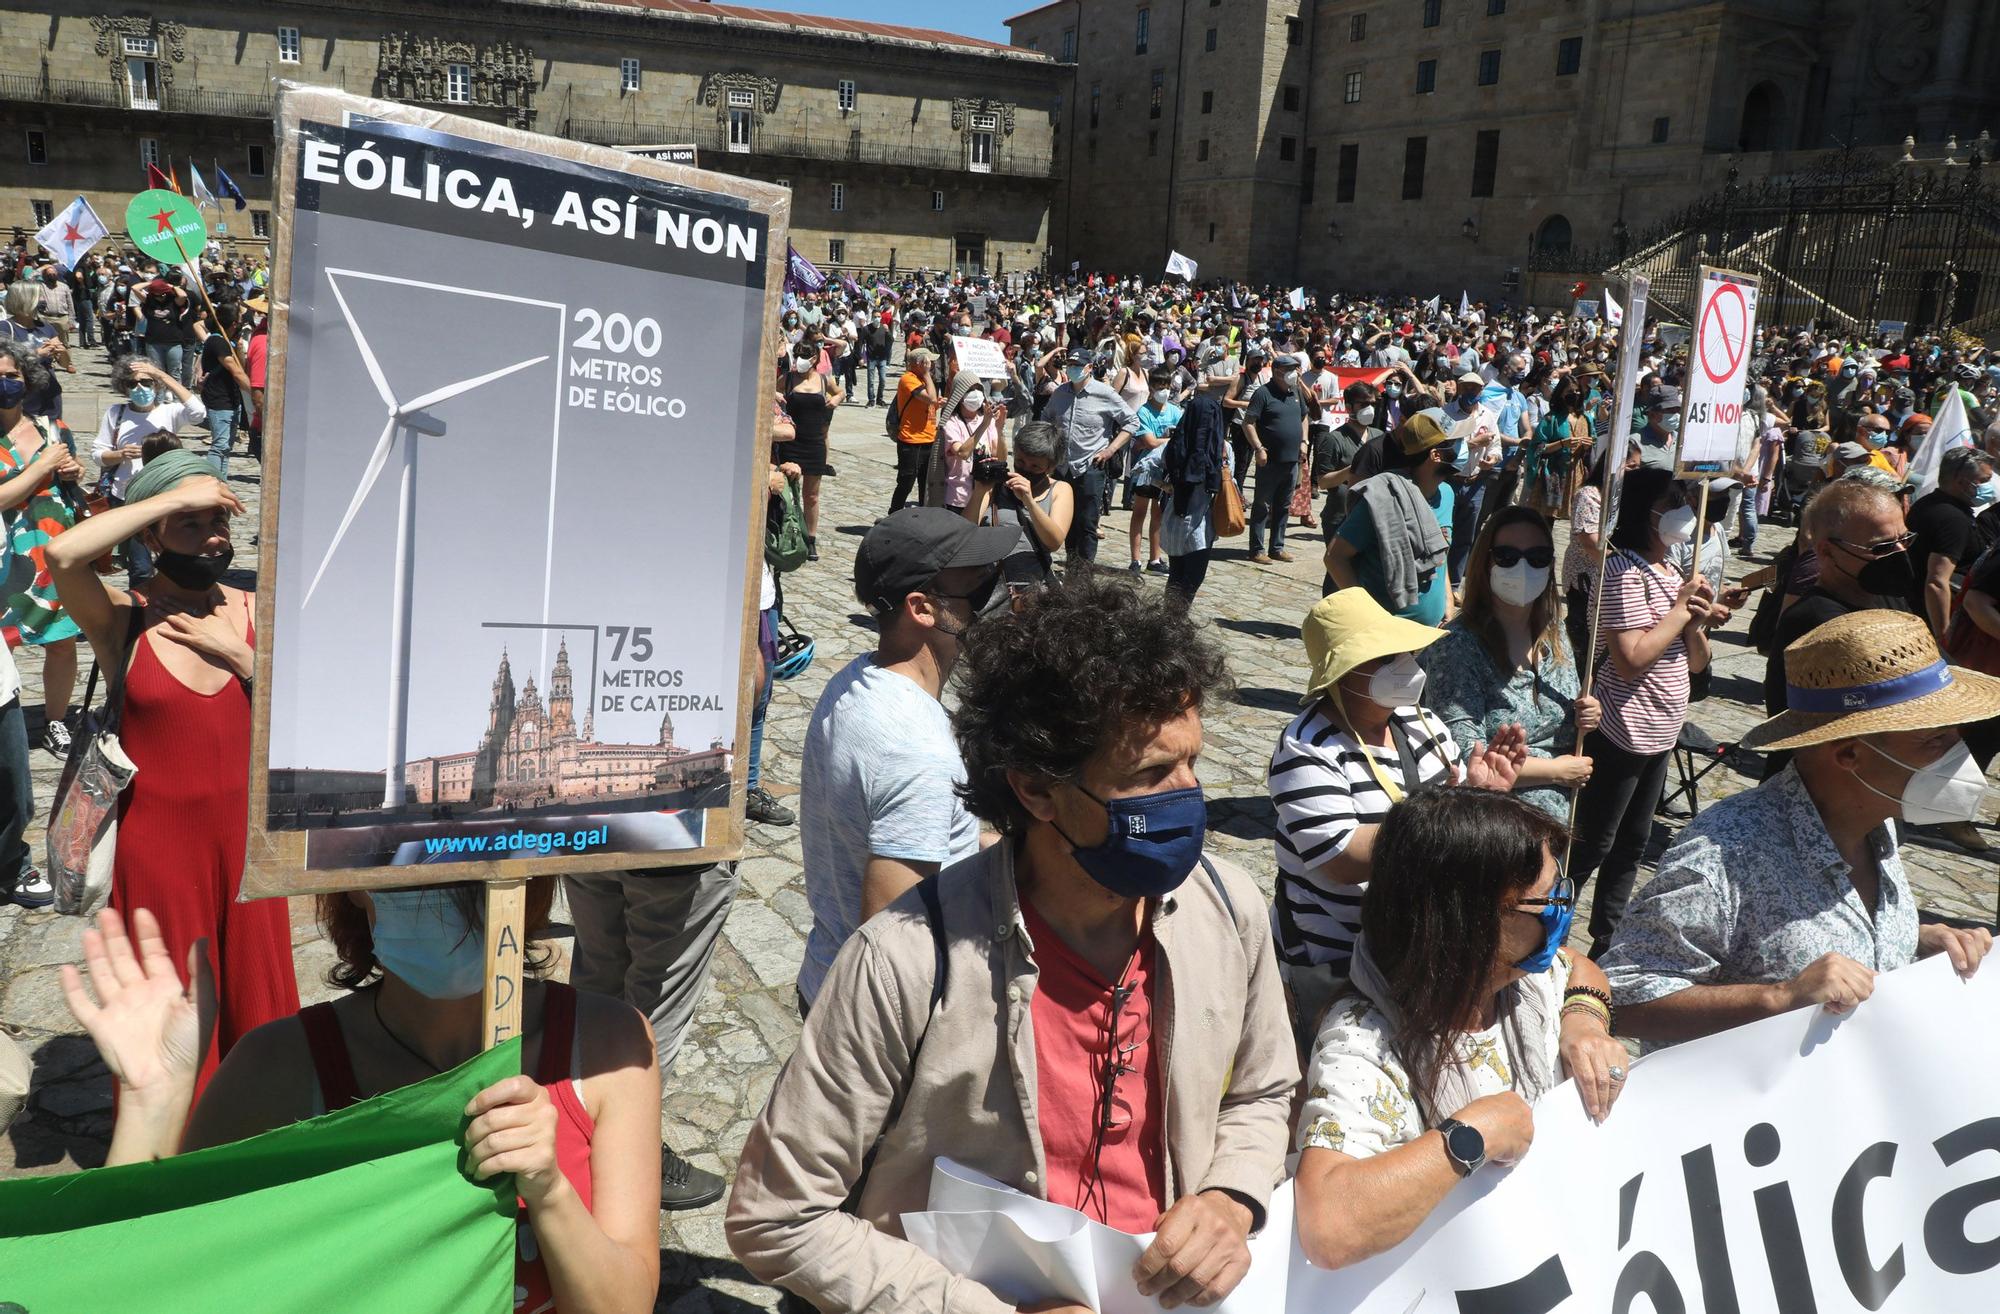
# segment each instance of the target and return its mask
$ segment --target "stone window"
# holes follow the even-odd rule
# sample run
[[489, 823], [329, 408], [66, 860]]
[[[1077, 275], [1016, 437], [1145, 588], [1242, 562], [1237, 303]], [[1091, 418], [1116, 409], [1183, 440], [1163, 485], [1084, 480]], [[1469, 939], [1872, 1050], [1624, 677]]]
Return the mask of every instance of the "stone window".
[[1202, 91], [1200, 112], [1205, 115], [1210, 114], [1213, 108], [1214, 94], [1212, 90]]
[[636, 93], [641, 89], [641, 61], [636, 58], [622, 58], [620, 62], [621, 92]]
[[445, 100], [449, 103], [471, 103], [471, 73], [470, 64], [454, 63], [448, 66], [446, 92]]
[[1204, 138], [1197, 141], [1197, 162], [1204, 162], [1209, 159], [1210, 145], [1209, 139]]
[[1365, 40], [1367, 13], [1358, 13], [1350, 17], [1350, 42], [1359, 42]]
[[1506, 11], [1506, 0], [1487, 0], [1487, 16], [1503, 16]]
[[1421, 199], [1423, 195], [1424, 175], [1427, 153], [1427, 136], [1407, 137], [1401, 197], [1405, 200]]
[[1483, 86], [1489, 86], [1497, 84], [1499, 77], [1501, 50], [1485, 50], [1480, 53], [1478, 65], [1477, 84]]
[[733, 88], [728, 91], [726, 104], [728, 128], [727, 150], [732, 153], [748, 153], [751, 149], [756, 100], [756, 92], [747, 89]]
[[1477, 133], [1472, 171], [1471, 197], [1492, 197], [1494, 193], [1500, 134], [1498, 130], [1482, 130]]
[[1076, 29], [1068, 28], [1062, 32], [1060, 62], [1074, 63], [1076, 58]]
[[1094, 130], [1099, 126], [1101, 105], [1101, 84], [1093, 83], [1090, 89], [1089, 116], [1089, 127]]
[[831, 184], [830, 193], [830, 209], [834, 212], [844, 211], [845, 205], [845, 188], [844, 183], [836, 182]]
[[246, 169], [249, 176], [258, 177], [266, 176], [267, 170], [266, 147], [260, 143], [252, 143], [247, 146], [246, 155]]
[[1430, 94], [1435, 92], [1437, 60], [1433, 58], [1419, 61], [1417, 65], [1415, 90], [1417, 94]]
[[827, 258], [830, 264], [838, 264], [843, 263], [845, 258], [844, 239], [830, 238], [827, 245]]
[[46, 136], [43, 130], [28, 129], [26, 134], [27, 160], [32, 165], [42, 165], [47, 163]]
[[969, 152], [968, 165], [970, 171], [983, 173], [992, 172], [995, 137], [997, 129], [997, 115], [976, 113], [970, 116]]
[[1582, 40], [1581, 36], [1565, 37], [1559, 42], [1556, 72], [1558, 76], [1576, 75], [1580, 70]]
[[1158, 153], [1159, 132], [1156, 128], [1148, 131], [1147, 157], [1156, 157]]
[[1297, 16], [1285, 18], [1286, 34], [1286, 42], [1288, 46], [1299, 46], [1302, 42], [1302, 22]]
[[1208, 242], [1213, 243], [1216, 239], [1216, 224], [1211, 221], [1208, 225]]
[[1204, 47], [1205, 52], [1214, 52], [1217, 48], [1218, 29], [1214, 27], [1206, 28]]
[[270, 239], [270, 216], [268, 211], [256, 210], [251, 212], [252, 237], [259, 239]]
[[842, 79], [837, 83], [837, 98], [839, 110], [843, 113], [849, 113], [855, 110], [857, 101], [856, 84], [853, 80]]
[[1550, 216], [1539, 225], [1535, 238], [1536, 249], [1543, 251], [1558, 251], [1570, 249], [1572, 242], [1572, 228], [1565, 216], [1559, 214]]
[[1148, 118], [1159, 119], [1162, 115], [1164, 96], [1164, 69], [1153, 69], [1150, 79], [1148, 107]]
[[1361, 86], [1362, 74], [1359, 70], [1348, 72], [1345, 76], [1343, 101], [1348, 104], [1357, 103], [1361, 100]]
[[1358, 164], [1358, 143], [1347, 143], [1340, 147], [1335, 199], [1337, 203], [1352, 203], [1355, 199], [1357, 186]]
[[45, 227], [51, 223], [54, 217], [52, 200], [44, 199], [33, 199], [31, 203], [33, 219], [38, 228]]
[[1296, 138], [1289, 136], [1281, 136], [1279, 142], [1279, 157], [1281, 161], [1289, 162], [1296, 160], [1297, 146]]
[[282, 26], [277, 29], [278, 62], [286, 64], [298, 64], [301, 58], [301, 36], [299, 27]]
[[1429, 28], [1440, 26], [1441, 22], [1441, 16], [1442, 0], [1423, 0], [1422, 21], [1422, 27]]
[[139, 142], [139, 150], [141, 166], [158, 166], [160, 157], [157, 138], [141, 138]]
[[157, 57], [159, 45], [154, 37], [126, 35], [123, 40], [130, 108], [156, 110], [160, 107], [160, 75]]
[[1281, 102], [1283, 110], [1287, 112], [1295, 112], [1299, 110], [1301, 101], [1300, 92], [1298, 86], [1283, 86], [1281, 93]]
[[1149, 44], [1150, 8], [1142, 7], [1136, 11], [1135, 53], [1142, 54], [1147, 53]]
[[1653, 121], [1651, 131], [1651, 141], [1655, 144], [1663, 144], [1669, 140], [1670, 116], [1658, 116]]
[[945, 208], [945, 193], [941, 190], [934, 190], [932, 194], [932, 203], [931, 207], [934, 212], [942, 212]]

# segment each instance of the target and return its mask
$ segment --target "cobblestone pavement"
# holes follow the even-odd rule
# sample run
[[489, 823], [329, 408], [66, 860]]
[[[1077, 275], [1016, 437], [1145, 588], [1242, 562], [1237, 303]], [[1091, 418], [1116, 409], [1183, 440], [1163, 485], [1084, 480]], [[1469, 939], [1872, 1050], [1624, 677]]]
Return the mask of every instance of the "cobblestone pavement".
[[[798, 1030], [792, 989], [809, 921], [795, 828], [752, 827], [741, 888], [715, 961], [714, 979], [667, 1086], [662, 1133], [699, 1166], [727, 1173]], [[1212, 844], [1244, 864], [1269, 891], [1274, 874], [1264, 770], [1277, 732], [1295, 712], [1306, 673], [1296, 624], [1318, 597], [1317, 531], [1304, 531], [1297, 563], [1250, 567], [1240, 538], [1221, 550], [1195, 608], [1229, 650], [1238, 690], [1208, 716], [1202, 777], [1211, 802]], [[80, 926], [73, 920], [0, 908], [0, 1021], [35, 1057], [36, 1083], [29, 1107], [0, 1144], [0, 1175], [64, 1172], [101, 1163], [109, 1126], [109, 1079], [63, 1005], [56, 965], [78, 959]], [[831, 448], [840, 475], [828, 481], [818, 563], [787, 579], [787, 613], [818, 642], [815, 665], [803, 678], [779, 685], [769, 714], [764, 767], [768, 787], [783, 798], [796, 794], [802, 736], [824, 679], [872, 644], [872, 634], [850, 594], [851, 564], [859, 536], [887, 508], [894, 454], [880, 432], [880, 411], [850, 405], [837, 418]], [[727, 1254], [719, 1205], [663, 1219], [660, 1309], [682, 1314], [770, 1307], [777, 1294], [753, 1282]], [[1996, 914], [1992, 855], [1969, 855], [1919, 839], [1910, 852], [1910, 872], [1925, 908], [1990, 923]], [[1714, 695], [1695, 709], [1694, 720], [1722, 742], [1732, 741], [1759, 719], [1762, 660], [1746, 643], [1744, 614], [1719, 635]], [[77, 378], [65, 380], [71, 421], [86, 448], [105, 402], [103, 353], [86, 351]], [[331, 994], [322, 978], [330, 960], [302, 900], [292, 901], [301, 994], [309, 1000]], [[1709, 803], [1751, 782], [1725, 764], [1701, 781], [1701, 798]], [[254, 513], [259, 486], [256, 464], [240, 456], [232, 462], [231, 481]], [[1102, 559], [1114, 565], [1125, 562], [1126, 516], [1113, 512]], [[247, 571], [256, 569], [255, 516], [238, 523], [237, 560]], [[38, 801], [45, 809], [59, 764], [39, 750], [34, 756]], [[21, 653], [29, 709], [40, 705], [39, 657]], [[1771, 528], [1759, 542], [1765, 561], [1790, 531]], [[557, 926], [557, 948], [568, 950], [568, 928]]]

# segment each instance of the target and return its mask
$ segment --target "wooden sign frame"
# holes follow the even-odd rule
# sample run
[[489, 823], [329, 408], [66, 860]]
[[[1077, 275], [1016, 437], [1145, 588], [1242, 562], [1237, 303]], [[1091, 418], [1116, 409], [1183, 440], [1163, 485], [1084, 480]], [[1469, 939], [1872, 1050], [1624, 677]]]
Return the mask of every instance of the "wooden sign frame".
[[275, 646], [286, 640], [276, 598], [276, 560], [285, 440], [285, 393], [293, 286], [292, 256], [302, 147], [301, 125], [378, 122], [445, 134], [545, 160], [550, 167], [574, 163], [729, 199], [766, 221], [765, 249], [760, 253], [763, 283], [756, 380], [769, 381], [775, 369], [773, 333], [783, 285], [790, 205], [788, 189], [633, 155], [614, 149], [546, 137], [480, 121], [295, 83], [280, 83], [277, 116], [276, 221], [270, 299], [269, 379], [265, 413], [264, 482], [260, 524], [265, 559], [260, 563], [247, 860], [242, 890], [246, 898], [472, 881], [509, 884], [494, 892], [493, 911], [521, 908], [518, 882], [533, 876], [615, 871], [641, 867], [702, 865], [739, 857], [743, 844], [749, 726], [755, 697], [753, 652], [756, 643], [772, 414], [768, 385], [750, 389], [752, 434], [742, 443], [737, 472], [748, 488], [745, 588], [740, 607], [735, 736], [728, 806], [705, 809], [702, 845], [698, 848], [559, 856], [549, 854], [395, 866], [307, 867], [308, 830], [269, 827], [272, 686]]

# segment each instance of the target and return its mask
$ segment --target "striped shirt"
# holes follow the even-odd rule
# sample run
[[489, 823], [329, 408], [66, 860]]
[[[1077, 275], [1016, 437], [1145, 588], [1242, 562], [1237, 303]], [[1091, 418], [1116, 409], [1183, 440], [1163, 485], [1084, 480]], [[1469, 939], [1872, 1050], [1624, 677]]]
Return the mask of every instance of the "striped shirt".
[[[1277, 821], [1275, 843], [1279, 872], [1273, 909], [1273, 931], [1280, 960], [1298, 967], [1330, 964], [1343, 977], [1359, 930], [1366, 883], [1338, 883], [1324, 874], [1327, 863], [1346, 848], [1359, 826], [1380, 823], [1393, 806], [1362, 750], [1322, 697], [1305, 710], [1284, 730], [1272, 755], [1268, 778]], [[1417, 785], [1440, 782], [1459, 761], [1458, 749], [1441, 721], [1413, 706], [1392, 713], [1407, 736], [1419, 779], [1407, 782], [1393, 736], [1388, 746], [1365, 749], [1405, 794]]]
[[[1661, 656], [1636, 678], [1627, 678], [1609, 658], [1599, 661], [1593, 692], [1602, 705], [1602, 732], [1613, 744], [1632, 753], [1652, 755], [1672, 749], [1686, 716], [1690, 690], [1688, 656], [1683, 637], [1677, 636]], [[1603, 635], [1615, 630], [1651, 630], [1672, 610], [1683, 580], [1667, 566], [1656, 568], [1627, 550], [1613, 552], [1606, 564], [1599, 639], [1600, 656], [1606, 651]]]

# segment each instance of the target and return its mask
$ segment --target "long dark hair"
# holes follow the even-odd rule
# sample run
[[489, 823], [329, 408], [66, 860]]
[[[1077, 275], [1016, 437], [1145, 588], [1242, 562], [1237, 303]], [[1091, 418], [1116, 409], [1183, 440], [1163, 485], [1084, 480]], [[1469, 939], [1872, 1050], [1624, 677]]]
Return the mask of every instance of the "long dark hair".
[[[1523, 505], [1510, 505], [1492, 514], [1481, 528], [1467, 561], [1461, 585], [1460, 622], [1478, 638], [1501, 671], [1509, 670], [1511, 659], [1503, 626], [1493, 608], [1490, 575], [1492, 548], [1499, 532], [1517, 523], [1531, 526], [1553, 547], [1553, 532], [1546, 517], [1539, 510]], [[1545, 590], [1529, 607], [1530, 646], [1527, 656], [1528, 665], [1538, 673], [1542, 659], [1559, 660], [1564, 651], [1559, 572], [1552, 569]], [[1541, 681], [1537, 680], [1537, 698]]]
[[1420, 1109], [1429, 1110], [1460, 1033], [1473, 1024], [1490, 992], [1492, 964], [1499, 949], [1503, 911], [1539, 880], [1546, 853], [1563, 853], [1568, 829], [1542, 809], [1512, 794], [1464, 786], [1418, 789], [1389, 811], [1376, 840], [1371, 878], [1362, 906], [1362, 931], [1399, 1016], [1389, 1042], [1410, 1078]]
[[[382, 969], [374, 953], [371, 929], [367, 913], [344, 893], [324, 893], [316, 896], [316, 911], [321, 930], [335, 951], [335, 962], [325, 976], [329, 984], [348, 990], [362, 989], [379, 980]], [[554, 951], [534, 938], [548, 926], [555, 894], [553, 878], [530, 878], [526, 885], [524, 932], [529, 941], [523, 962], [529, 976], [540, 978], [554, 962]], [[483, 935], [486, 891], [478, 882], [458, 882], [431, 887], [455, 904], [475, 935]]]
[[1612, 546], [1644, 555], [1652, 548], [1656, 530], [1651, 518], [1652, 506], [1673, 482], [1673, 471], [1642, 466], [1625, 474], [1620, 495], [1616, 523], [1609, 540]]

